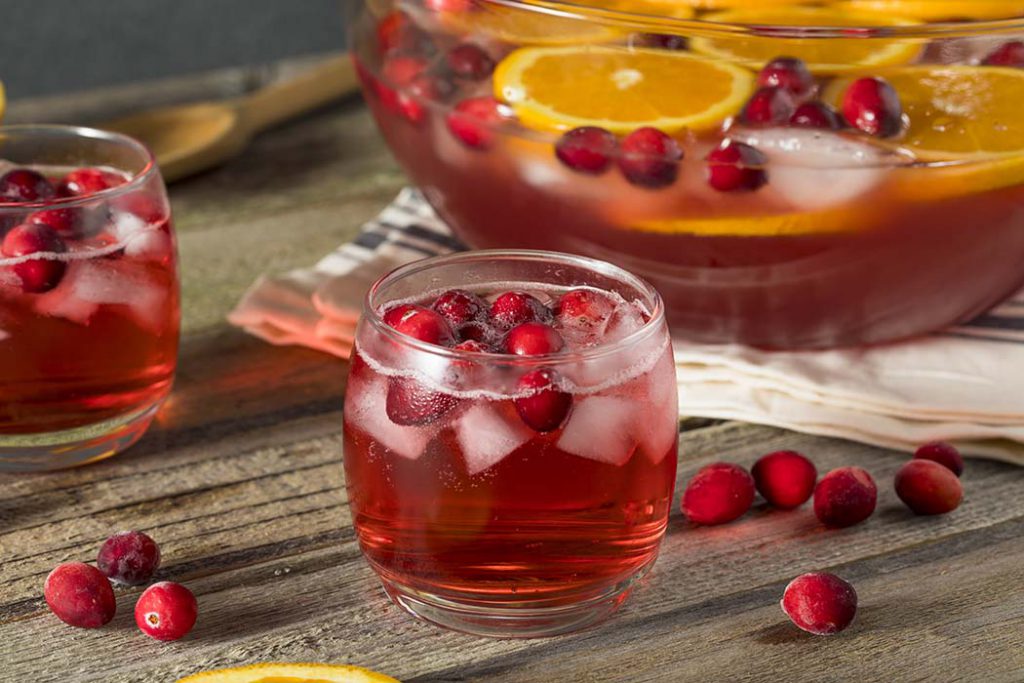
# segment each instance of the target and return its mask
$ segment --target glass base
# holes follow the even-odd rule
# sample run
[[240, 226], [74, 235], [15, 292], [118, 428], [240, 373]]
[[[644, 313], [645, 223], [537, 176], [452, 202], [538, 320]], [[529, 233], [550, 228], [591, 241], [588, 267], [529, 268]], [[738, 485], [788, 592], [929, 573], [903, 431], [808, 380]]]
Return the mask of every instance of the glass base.
[[84, 465], [102, 460], [126, 449], [138, 441], [147, 430], [162, 402], [161, 401], [141, 410], [100, 423], [64, 431], [33, 434], [0, 435], [0, 472], [34, 472], [60, 469]]

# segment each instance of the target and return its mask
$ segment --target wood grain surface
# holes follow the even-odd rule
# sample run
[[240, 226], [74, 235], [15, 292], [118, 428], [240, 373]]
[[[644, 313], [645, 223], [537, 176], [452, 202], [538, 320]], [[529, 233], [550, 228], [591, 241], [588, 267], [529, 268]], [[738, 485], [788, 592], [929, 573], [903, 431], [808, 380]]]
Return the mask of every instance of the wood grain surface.
[[[226, 326], [224, 316], [257, 274], [310, 263], [352, 233], [391, 198], [403, 181], [361, 104], [352, 101], [258, 137], [250, 151], [224, 168], [172, 187], [172, 201], [181, 242], [185, 333], [176, 390], [149, 434], [131, 452], [94, 466], [49, 474], [0, 477], [0, 682], [91, 681], [165, 683], [202, 669], [272, 660], [306, 660], [361, 664], [407, 681], [613, 682], [672, 681], [1024, 681], [1024, 470], [980, 460], [967, 464], [964, 506], [946, 517], [916, 518], [897, 501], [890, 484], [903, 456], [862, 445], [745, 424], [688, 419], [681, 437], [679, 489], [700, 466], [719, 459], [751, 464], [760, 454], [785, 447], [811, 455], [822, 471], [850, 463], [868, 468], [880, 484], [879, 510], [868, 522], [844, 531], [824, 531], [807, 506], [792, 512], [771, 511], [760, 503], [740, 522], [720, 528], [694, 528], [675, 509], [660, 558], [653, 571], [613, 620], [577, 635], [531, 641], [488, 640], [447, 632], [413, 620], [388, 603], [357, 549], [345, 495], [340, 432], [345, 363], [308, 350], [270, 347]], [[91, 561], [104, 537], [123, 528], [143, 528], [162, 544], [164, 562], [159, 577], [186, 582], [199, 597], [200, 619], [192, 635], [177, 643], [158, 643], [137, 632], [130, 612], [140, 589], [118, 589], [118, 616], [97, 631], [67, 628], [49, 613], [41, 596], [44, 577], [58, 561]], [[853, 628], [833, 638], [810, 637], [789, 624], [777, 605], [786, 582], [801, 572], [828, 569], [854, 582], [862, 604]], [[12, 107], [13, 118], [109, 116], [101, 102], [120, 107], [148, 101], [153, 85], [107, 97], [102, 93]], [[250, 73], [233, 72], [176, 83], [177, 97], [250, 87], [261, 81]]]

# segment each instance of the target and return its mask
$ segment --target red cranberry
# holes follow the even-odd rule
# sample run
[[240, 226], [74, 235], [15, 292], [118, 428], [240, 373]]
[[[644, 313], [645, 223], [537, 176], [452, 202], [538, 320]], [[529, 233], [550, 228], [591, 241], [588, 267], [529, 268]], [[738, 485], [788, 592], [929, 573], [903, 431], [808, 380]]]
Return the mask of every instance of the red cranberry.
[[895, 476], [895, 490], [899, 498], [915, 513], [921, 515], [936, 515], [950, 512], [958, 507], [963, 497], [963, 488], [955, 473], [940, 463], [925, 459], [913, 459], [902, 466]]
[[139, 585], [147, 583], [155, 573], [160, 563], [160, 551], [156, 543], [147, 535], [138, 531], [124, 531], [109, 537], [100, 548], [97, 560], [97, 568], [113, 582], [128, 585]]
[[962, 456], [958, 450], [950, 444], [943, 442], [930, 442], [919, 447], [914, 454], [914, 459], [922, 459], [934, 461], [942, 465], [951, 471], [958, 477], [962, 475], [964, 468], [964, 461]]
[[592, 289], [574, 289], [565, 293], [559, 298], [554, 307], [555, 316], [562, 325], [570, 325], [582, 323], [588, 325], [595, 325], [607, 319], [612, 313], [615, 307], [613, 302], [607, 295]]
[[458, 13], [469, 11], [473, 9], [473, 0], [424, 0], [424, 4], [430, 9], [437, 12]]
[[827, 526], [839, 528], [851, 526], [866, 520], [874, 512], [877, 500], [877, 488], [874, 481], [868, 472], [858, 467], [843, 467], [831, 471], [822, 477], [814, 490], [814, 511], [819, 520]]
[[44, 597], [50, 609], [56, 616], [69, 625], [82, 628], [97, 628], [111, 621], [116, 611], [116, 600], [109, 580], [97, 569], [81, 562], [70, 562], [58, 565], [47, 577], [44, 584]]
[[714, 189], [725, 192], [740, 191], [753, 191], [767, 183], [767, 175], [764, 169], [766, 158], [759, 150], [747, 144], [727, 139], [707, 155], [707, 181]]
[[421, 341], [442, 346], [450, 346], [455, 341], [450, 327], [444, 317], [432, 310], [413, 304], [403, 304], [387, 310], [383, 318], [385, 323], [400, 333], [413, 337]]
[[1012, 67], [1024, 67], [1024, 41], [1017, 40], [1004, 43], [984, 58], [982, 62], [984, 65]]
[[512, 291], [501, 294], [492, 302], [489, 313], [491, 321], [498, 327], [506, 330], [526, 322], [539, 321], [545, 321], [549, 319], [549, 313], [543, 303], [530, 294], [516, 291]]
[[162, 641], [171, 641], [180, 639], [190, 632], [197, 619], [198, 605], [193, 593], [186, 587], [178, 583], [165, 581], [154, 584], [143, 592], [136, 603], [134, 614], [138, 628], [154, 639]]
[[622, 141], [618, 165], [622, 173], [630, 183], [641, 186], [655, 188], [671, 185], [676, 179], [683, 152], [675, 139], [653, 127], [644, 127], [634, 131]]
[[847, 628], [854, 619], [857, 607], [857, 594], [852, 585], [835, 575], [828, 573], [807, 573], [796, 578], [787, 585], [781, 603], [782, 609], [795, 625], [803, 630], [816, 635], [833, 635]]
[[842, 112], [847, 122], [861, 131], [877, 137], [889, 137], [898, 134], [902, 127], [902, 106], [896, 92], [888, 82], [879, 78], [860, 78], [851, 83], [843, 95]]
[[386, 60], [381, 71], [384, 78], [393, 85], [400, 87], [405, 87], [416, 77], [423, 73], [427, 66], [425, 61], [419, 58], [405, 55], [396, 55]]
[[779, 87], [761, 87], [749, 99], [740, 114], [739, 118], [741, 122], [750, 125], [778, 125], [787, 122], [792, 115], [796, 107], [795, 99], [789, 91]]
[[404, 426], [422, 426], [433, 422], [454, 408], [460, 402], [457, 397], [430, 389], [414, 379], [399, 377], [389, 378], [386, 402], [386, 413], [393, 423]]
[[489, 54], [477, 45], [470, 43], [463, 43], [452, 48], [445, 56], [445, 62], [449, 72], [457, 78], [475, 81], [483, 80], [491, 74], [496, 64]]
[[777, 57], [766, 64], [758, 74], [757, 83], [759, 87], [775, 87], [783, 89], [799, 99], [810, 95], [815, 85], [813, 76], [803, 61], [797, 58], [789, 57]]
[[838, 113], [826, 104], [811, 100], [798, 106], [789, 120], [789, 125], [802, 128], [807, 128], [833, 130], [839, 130], [842, 126]]
[[459, 102], [447, 116], [446, 121], [449, 131], [459, 140], [468, 147], [475, 149], [487, 149], [493, 142], [495, 133], [492, 129], [496, 127], [506, 120], [506, 116], [502, 112], [500, 103], [492, 97], [486, 96], [465, 99]]
[[117, 173], [95, 168], [81, 168], [67, 174], [58, 183], [57, 192], [61, 197], [82, 196], [92, 194], [125, 184], [126, 180], [123, 176]]
[[55, 188], [45, 176], [31, 169], [19, 168], [9, 171], [0, 177], [0, 202], [12, 202], [16, 203], [41, 201], [53, 198], [56, 194]]
[[454, 85], [447, 79], [441, 76], [425, 72], [414, 76], [403, 92], [396, 94], [396, 102], [402, 114], [413, 123], [418, 123], [424, 119], [426, 110], [423, 102], [443, 102], [454, 92]]
[[431, 308], [445, 318], [452, 327], [457, 329], [462, 325], [472, 321], [479, 321], [487, 316], [487, 303], [476, 294], [461, 289], [454, 289], [445, 292], [438, 296], [432, 304]]
[[461, 341], [473, 341], [483, 343], [489, 346], [493, 342], [497, 335], [494, 329], [489, 326], [486, 322], [480, 321], [472, 321], [463, 324], [457, 328], [457, 338]]
[[730, 522], [744, 515], [752, 505], [755, 493], [755, 486], [751, 475], [741, 466], [730, 463], [719, 462], [708, 465], [700, 469], [687, 485], [682, 498], [682, 510], [692, 522], [704, 525], [716, 525]]
[[507, 353], [523, 356], [545, 355], [555, 353], [564, 348], [564, 340], [558, 332], [548, 325], [538, 322], [526, 322], [515, 327], [508, 332], [504, 340], [503, 349]]
[[573, 129], [563, 134], [555, 144], [555, 152], [558, 159], [570, 169], [587, 174], [601, 174], [610, 166], [617, 147], [617, 140], [611, 132], [599, 127], [586, 126]]
[[795, 508], [806, 502], [813, 494], [817, 478], [817, 470], [811, 461], [804, 456], [794, 451], [778, 451], [764, 456], [757, 460], [752, 469], [752, 474], [758, 491], [770, 505], [783, 509]]
[[[17, 257], [46, 252], [51, 253], [66, 253], [66, 245], [56, 231], [47, 225], [35, 224], [23, 224], [12, 229], [6, 234], [0, 247], [0, 252], [7, 257]], [[23, 291], [30, 293], [43, 293], [51, 290], [59, 284], [68, 266], [64, 261], [48, 258], [35, 258], [12, 266], [13, 271], [20, 278]]]
[[467, 339], [460, 342], [454, 346], [454, 350], [467, 352], [478, 353], [492, 352], [493, 350], [491, 346], [485, 342], [474, 339]]
[[537, 369], [524, 374], [517, 383], [518, 390], [527, 394], [516, 399], [514, 403], [517, 411], [524, 423], [535, 431], [542, 433], [550, 432], [559, 428], [567, 416], [572, 404], [572, 395], [557, 388], [557, 374], [549, 369]]
[[99, 232], [103, 226], [108, 213], [100, 208], [69, 207], [65, 208], [46, 209], [29, 215], [28, 223], [47, 225], [57, 232], [63, 239], [79, 239], [92, 236]]

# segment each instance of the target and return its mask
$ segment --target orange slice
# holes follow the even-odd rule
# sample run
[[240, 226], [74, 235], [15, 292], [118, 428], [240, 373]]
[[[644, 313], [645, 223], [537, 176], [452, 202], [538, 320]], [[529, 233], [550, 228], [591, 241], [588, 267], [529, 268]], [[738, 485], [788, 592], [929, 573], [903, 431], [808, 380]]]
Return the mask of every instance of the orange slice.
[[648, 49], [589, 46], [554, 48], [524, 48], [510, 53], [495, 69], [493, 81], [495, 95], [511, 105], [522, 123], [531, 128], [557, 132], [581, 126], [600, 126], [620, 135], [644, 126], [654, 126], [670, 134], [683, 129], [708, 130], [718, 127], [725, 118], [738, 112], [753, 88], [753, 77], [750, 72], [731, 64], [682, 52]]
[[869, 211], [857, 211], [848, 206], [838, 209], [832, 209], [823, 211], [700, 218], [685, 218], [639, 221], [630, 225], [628, 229], [669, 234], [690, 234], [702, 236], [738, 236], [773, 237], [850, 232], [863, 229], [870, 220]]
[[396, 679], [359, 667], [301, 663], [268, 663], [209, 671], [196, 674], [180, 679], [177, 683], [400, 683]]
[[[787, 38], [746, 35], [730, 36], [698, 36], [691, 41], [692, 49], [701, 53], [742, 63], [756, 69], [779, 55], [797, 57], [805, 61], [813, 71], [824, 73], [840, 73], [868, 66], [903, 64], [913, 60], [921, 50], [922, 43], [919, 39], [822, 37], [816, 38]], [[833, 7], [769, 7], [754, 6], [706, 15], [705, 19], [715, 22], [753, 26], [816, 27], [842, 27], [857, 28], [914, 25], [915, 21], [886, 14], [860, 11], [848, 11]]]
[[490, 3], [479, 3], [473, 11], [443, 13], [439, 15], [440, 21], [450, 29], [475, 37], [521, 45], [567, 45], [609, 42], [623, 36], [623, 31], [600, 23], [550, 14], [535, 10], [518, 8]]
[[578, 4], [590, 8], [612, 10], [637, 14], [641, 14], [678, 19], [688, 19], [693, 17], [695, 11], [688, 5], [679, 3], [678, 0], [579, 0]]
[[1024, 2], [1017, 0], [847, 0], [840, 5], [855, 10], [887, 12], [924, 21], [958, 20], [962, 19], [983, 20], [992, 20], [1024, 16]]
[[805, 4], [812, 4], [815, 0], [683, 0], [688, 4], [697, 9], [702, 10], [714, 10], [743, 7], [758, 7], [785, 6]]

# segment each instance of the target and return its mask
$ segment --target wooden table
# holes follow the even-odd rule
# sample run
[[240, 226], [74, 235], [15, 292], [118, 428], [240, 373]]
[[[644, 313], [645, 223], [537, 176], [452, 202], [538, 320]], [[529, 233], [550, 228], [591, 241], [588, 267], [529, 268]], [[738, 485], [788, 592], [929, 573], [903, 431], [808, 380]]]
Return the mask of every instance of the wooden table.
[[[904, 456], [857, 444], [732, 422], [686, 421], [680, 443], [680, 485], [702, 465], [719, 459], [749, 464], [768, 450], [787, 448], [808, 453], [823, 471], [851, 463], [868, 468], [881, 485], [879, 509], [868, 522], [844, 531], [824, 531], [807, 506], [794, 512], [774, 512], [760, 504], [738, 524], [698, 529], [674, 512], [660, 559], [650, 575], [612, 621], [577, 635], [536, 641], [484, 640], [444, 631], [413, 620], [390, 604], [359, 554], [346, 501], [340, 435], [345, 363], [308, 350], [271, 347], [225, 325], [224, 316], [257, 274], [307, 264], [345, 239], [389, 200], [403, 183], [362, 105], [353, 101], [266, 134], [240, 159], [221, 169], [171, 188], [181, 247], [184, 300], [184, 338], [176, 390], [149, 434], [128, 453], [94, 466], [48, 474], [0, 477], [0, 681], [166, 682], [202, 669], [270, 660], [357, 662], [407, 681], [627, 682], [656, 681], [1024, 681], [1024, 470], [988, 462], [970, 461], [965, 477], [966, 503], [950, 516], [915, 518], [899, 503], [891, 489], [892, 477]], [[159, 577], [189, 584], [199, 598], [200, 621], [184, 641], [162, 645], [138, 633], [131, 616], [138, 589], [119, 590], [117, 618], [100, 631], [77, 630], [61, 625], [42, 601], [42, 582], [53, 565], [68, 560], [92, 561], [103, 538], [125, 527], [146, 530], [161, 543], [165, 559]], [[266, 73], [230, 72], [153, 87], [129, 88], [14, 106], [12, 118], [76, 120], [156, 101], [237, 92], [267, 77]], [[787, 580], [804, 571], [835, 570], [856, 585], [862, 604], [853, 628], [834, 638], [818, 638], [797, 631], [777, 605]]]

